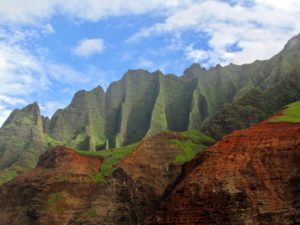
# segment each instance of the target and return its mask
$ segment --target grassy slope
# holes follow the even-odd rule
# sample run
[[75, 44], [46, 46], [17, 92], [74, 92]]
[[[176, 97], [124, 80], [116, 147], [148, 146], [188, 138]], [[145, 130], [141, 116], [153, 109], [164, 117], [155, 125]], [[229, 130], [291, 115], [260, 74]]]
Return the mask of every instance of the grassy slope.
[[[186, 131], [178, 133], [186, 140], [169, 139], [165, 140], [172, 144], [173, 144], [181, 150], [181, 154], [177, 155], [173, 162], [174, 164], [181, 165], [190, 160], [194, 158], [196, 154], [204, 150], [208, 146], [214, 143], [216, 141], [209, 137], [198, 131]], [[109, 176], [113, 171], [121, 160], [126, 157], [130, 155], [136, 148], [140, 143], [137, 143], [129, 145], [123, 147], [95, 152], [89, 151], [77, 151], [77, 153], [83, 156], [92, 157], [99, 157], [103, 158], [103, 162], [100, 171], [95, 175], [91, 177], [94, 182], [101, 182], [104, 178]]]
[[109, 176], [113, 171], [115, 166], [124, 158], [132, 153], [138, 145], [138, 143], [133, 144], [129, 145], [119, 148], [111, 149], [100, 151], [95, 152], [89, 151], [77, 151], [78, 154], [83, 156], [94, 157], [99, 157], [103, 158], [103, 162], [101, 168], [101, 170], [94, 176], [92, 178], [94, 182], [98, 182], [102, 181], [104, 177]]
[[204, 150], [207, 146], [212, 145], [215, 141], [215, 140], [202, 133], [198, 131], [192, 130], [188, 131], [182, 132], [180, 134], [187, 139], [185, 141], [175, 140], [170, 140], [170, 143], [175, 144], [182, 151], [181, 154], [177, 155], [173, 162], [177, 164], [181, 165], [191, 160], [200, 152]]
[[300, 101], [296, 101], [298, 102], [295, 102], [286, 106], [287, 107], [283, 110], [282, 115], [281, 115], [270, 120], [270, 122], [281, 122], [296, 123], [300, 123]]

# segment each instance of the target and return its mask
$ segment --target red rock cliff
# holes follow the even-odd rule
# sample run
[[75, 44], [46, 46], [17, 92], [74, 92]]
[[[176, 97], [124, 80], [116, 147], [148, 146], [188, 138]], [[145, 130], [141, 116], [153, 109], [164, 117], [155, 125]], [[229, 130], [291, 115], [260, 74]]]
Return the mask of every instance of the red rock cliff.
[[191, 171], [182, 178], [157, 210], [154, 216], [148, 218], [145, 224], [171, 224], [178, 225], [185, 224], [189, 225], [200, 224], [240, 225], [245, 224], [249, 225], [260, 224], [271, 225], [300, 224], [300, 124], [273, 123], [263, 122], [248, 129], [236, 131], [222, 139], [186, 166], [186, 171]]

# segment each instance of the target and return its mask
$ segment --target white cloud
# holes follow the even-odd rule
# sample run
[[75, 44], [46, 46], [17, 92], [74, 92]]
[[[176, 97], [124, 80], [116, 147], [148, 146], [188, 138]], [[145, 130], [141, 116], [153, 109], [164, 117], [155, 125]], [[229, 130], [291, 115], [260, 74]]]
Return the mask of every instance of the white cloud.
[[0, 95], [0, 102], [6, 104], [12, 105], [23, 104], [27, 104], [27, 102], [25, 100], [18, 98], [8, 96], [4, 95]]
[[[30, 35], [39, 36], [39, 32], [31, 32], [17, 30], [5, 33], [0, 31], [0, 126], [11, 111], [13, 109], [17, 107], [19, 108], [35, 100], [41, 100], [36, 97], [44, 94], [55, 85], [61, 82], [65, 86], [77, 84], [85, 84], [91, 81], [91, 79], [95, 74], [89, 74], [89, 68], [83, 68], [85, 71], [84, 75], [75, 69], [65, 64], [50, 61], [39, 52], [28, 49], [24, 43]], [[48, 115], [52, 114], [56, 106], [61, 106], [61, 104], [54, 104], [53, 100], [48, 103], [44, 103], [43, 110]], [[43, 28], [40, 32], [43, 33]], [[46, 98], [44, 101], [48, 101]]]
[[86, 77], [80, 72], [74, 69], [67, 65], [56, 63], [45, 63], [44, 66], [46, 70], [49, 77], [50, 78], [55, 80], [61, 83], [66, 83], [64, 84], [73, 83], [86, 83], [90, 81], [88, 77]]
[[185, 53], [188, 59], [193, 60], [191, 61], [199, 62], [208, 58], [209, 56], [209, 55], [206, 51], [198, 49], [196, 49], [191, 45], [190, 45], [186, 47], [185, 51], [186, 51]]
[[[31, 94], [39, 92], [46, 89], [50, 83], [50, 81], [44, 72], [44, 69], [38, 57], [34, 56], [33, 54], [21, 45], [17, 43], [16, 44], [17, 40], [23, 40], [21, 33], [17, 34], [10, 39], [0, 38], [0, 125], [2, 124], [9, 114], [13, 108], [17, 107], [21, 105], [27, 104], [26, 98]], [[15, 36], [19, 36], [18, 38], [14, 38]]]
[[165, 63], [157, 64], [154, 62], [150, 60], [143, 57], [140, 57], [136, 59], [136, 63], [135, 65], [136, 69], [142, 69], [147, 70], [151, 72], [155, 71], [156, 70], [165, 71], [167, 65], [163, 64]]
[[[28, 51], [19, 45], [9, 45], [5, 42], [0, 42], [0, 94], [10, 95], [11, 96], [15, 95], [19, 96], [24, 95], [44, 89], [49, 83], [48, 77], [44, 74], [44, 70], [37, 57], [33, 55]], [[38, 83], [40, 85], [35, 85]]]
[[96, 54], [99, 54], [103, 52], [105, 47], [104, 45], [104, 41], [103, 40], [99, 38], [94, 38], [96, 39], [84, 39], [80, 41], [79, 41], [78, 45], [74, 48], [74, 54], [81, 57], [85, 57], [86, 58]]
[[44, 114], [46, 116], [50, 117], [55, 113], [57, 109], [60, 109], [66, 107], [67, 104], [57, 101], [49, 101], [45, 103], [40, 106], [41, 110]]
[[[205, 33], [210, 37], [209, 44], [210, 50], [198, 49], [191, 47], [191, 43], [181, 48], [186, 52], [187, 57], [196, 61], [200, 61], [203, 59], [208, 59], [210, 65], [218, 63], [225, 64], [231, 62], [238, 64], [253, 62], [256, 59], [266, 59], [272, 56], [280, 50], [288, 39], [300, 32], [300, 1], [296, 0], [289, 0], [283, 1], [275, 0], [258, 0], [254, 2], [252, 6], [245, 6], [241, 0], [239, 4], [231, 5], [223, 1], [215, 1], [205, 0], [188, 5], [189, 7], [178, 10], [165, 18], [163, 22], [157, 23], [152, 26], [141, 30], [130, 38], [129, 41], [136, 41], [140, 39], [155, 35], [160, 35], [164, 33], [183, 33], [187, 31], [193, 31], [201, 33]], [[241, 49], [241, 51], [233, 52], [227, 48], [236, 43]]]
[[55, 31], [52, 25], [48, 23], [48, 24], [45, 25], [42, 29], [42, 33], [47, 34], [51, 34], [55, 32]]
[[61, 0], [41, 0], [37, 1], [33, 0], [1, 0], [0, 9], [0, 18], [3, 23], [26, 24], [36, 24], [44, 20], [51, 18], [51, 16], [60, 14], [69, 15], [69, 17], [91, 21], [97, 21], [109, 16], [116, 16], [136, 14], [142, 14], [151, 11], [158, 11], [166, 13], [167, 10], [170, 11], [178, 9], [190, 4], [193, 0], [141, 0], [137, 1], [133, 0], [130, 1], [126, 0], [114, 0], [110, 1], [104, 0], [67, 0], [69, 1]]
[[2, 125], [8, 117], [11, 112], [11, 109], [9, 109], [3, 105], [0, 104], [0, 113], [1, 111], [0, 116], [0, 128]]
[[[90, 82], [91, 74], [97, 74], [97, 81], [107, 84], [106, 73], [94, 68], [86, 68], [87, 76], [68, 66], [60, 63], [50, 62], [42, 56], [36, 50], [28, 49], [24, 44], [29, 38], [48, 35], [56, 31], [48, 21], [55, 15], [63, 15], [75, 20], [92, 21], [97, 21], [110, 16], [132, 15], [149, 13], [158, 14], [164, 18], [161, 22], [145, 28], [130, 38], [131, 41], [138, 40], [150, 36], [168, 33], [176, 39], [168, 48], [177, 51], [183, 51], [188, 60], [200, 62], [207, 61], [207, 67], [218, 63], [225, 64], [231, 62], [239, 64], [251, 62], [256, 59], [266, 59], [278, 52], [289, 38], [300, 32], [300, 0], [254, 0], [252, 7], [246, 7], [243, 0], [234, 5], [230, 5], [223, 1], [213, 0], [141, 0], [137, 1], [119, 0], [108, 1], [104, 0], [70, 0], [66, 1], [60, 0], [1, 0], [0, 7], [0, 123], [6, 118], [11, 108], [15, 105], [26, 103], [26, 96], [44, 91], [51, 87], [53, 80], [65, 83]], [[105, 47], [102, 39], [83, 39], [74, 49], [74, 53], [82, 57], [86, 57], [103, 52]], [[193, 43], [179, 42], [186, 31], [190, 31], [207, 34], [210, 38], [208, 43], [209, 49], [202, 49]], [[165, 66], [159, 66], [144, 56], [136, 59], [136, 66], [152, 70], [159, 69], [163, 70]], [[61, 103], [51, 101], [41, 106], [50, 114]], [[230, 51], [228, 47], [235, 44], [242, 50], [235, 52]], [[123, 60], [130, 60], [131, 55], [126, 55]], [[29, 25], [25, 31], [20, 25]]]
[[[211, 64], [218, 62], [226, 63], [230, 61], [238, 64], [250, 62], [257, 58], [262, 59], [268, 58], [280, 50], [285, 42], [292, 36], [300, 32], [300, 1], [296, 0], [253, 0], [253, 4], [246, 6], [245, 2], [251, 2], [246, 0], [234, 1], [238, 4], [231, 5], [222, 0], [141, 0], [137, 1], [117, 0], [108, 1], [102, 0], [70, 0], [66, 1], [60, 0], [43, 0], [37, 1], [29, 0], [25, 1], [19, 0], [2, 0], [0, 6], [0, 24], [49, 24], [44, 27], [44, 32], [52, 33], [55, 29], [47, 22], [53, 15], [62, 15], [79, 20], [90, 21], [97, 21], [110, 16], [116, 16], [137, 14], [152, 13], [163, 15], [166, 18], [161, 22], [142, 30], [128, 40], [132, 41], [147, 37], [151, 35], [159, 35], [166, 32], [183, 32], [187, 30], [192, 30], [198, 32], [204, 32], [212, 37], [209, 43], [211, 50], [206, 53]], [[103, 52], [103, 42], [94, 40], [78, 46], [74, 51], [78, 56], [87, 57], [93, 54], [97, 54]], [[204, 49], [188, 49], [189, 44], [182, 48], [189, 58], [194, 58], [199, 59], [199, 53]], [[233, 53], [228, 51], [227, 47], [236, 42], [242, 49], [242, 51]], [[259, 52], [255, 53], [255, 50], [260, 47]]]

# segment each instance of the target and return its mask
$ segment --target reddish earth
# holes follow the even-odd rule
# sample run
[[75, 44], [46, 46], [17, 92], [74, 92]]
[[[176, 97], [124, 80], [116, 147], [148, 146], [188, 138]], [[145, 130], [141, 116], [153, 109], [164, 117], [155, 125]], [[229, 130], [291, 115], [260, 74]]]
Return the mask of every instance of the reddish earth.
[[173, 160], [181, 152], [175, 145], [169, 144], [171, 139], [185, 139], [177, 133], [164, 132], [142, 141], [132, 154], [121, 161], [111, 176], [99, 182], [95, 182], [93, 178], [101, 167], [102, 158], [80, 156], [74, 150], [58, 147], [50, 150], [41, 156], [38, 165], [35, 169], [25, 173], [0, 188], [0, 224], [11, 225], [94, 225], [175, 224], [225, 224], [239, 225], [266, 224], [300, 224], [300, 124], [270, 123], [264, 122], [249, 129], [234, 132], [227, 136], [191, 161], [182, 167], [173, 165]]
[[273, 123], [263, 122], [248, 129], [237, 131], [225, 137], [184, 167], [184, 171], [176, 186], [158, 208], [153, 216], [149, 217], [145, 224], [186, 224], [190, 225], [199, 224], [227, 224], [236, 225], [245, 224], [249, 225], [260, 224], [271, 225], [300, 224], [300, 124]]
[[68, 224], [79, 211], [88, 209], [91, 196], [95, 191], [96, 185], [92, 183], [90, 177], [97, 172], [101, 165], [101, 158], [84, 157], [80, 156], [73, 150], [61, 147], [57, 147], [50, 150], [41, 156], [37, 168], [29, 172], [23, 174], [2, 187], [0, 193], [0, 218], [1, 224], [10, 225], [20, 224], [25, 225], [50, 224]]
[[68, 224], [84, 225], [97, 224], [140, 224], [146, 216], [151, 214], [162, 198], [166, 189], [174, 183], [181, 171], [181, 166], [172, 166], [172, 162], [180, 150], [168, 142], [169, 139], [183, 139], [183, 137], [175, 133], [165, 132], [144, 140], [130, 156], [121, 162], [112, 175], [99, 183], [94, 182], [92, 178], [100, 168], [102, 159], [98, 158], [80, 156], [72, 150], [60, 147], [52, 149], [41, 156], [37, 167], [31, 171], [27, 172], [6, 184], [0, 190], [0, 224], [11, 225], [39, 225], [49, 224], [53, 225]]
[[92, 204], [97, 207], [97, 212], [98, 224], [115, 224], [119, 225], [136, 224], [141, 224], [146, 216], [151, 214], [162, 199], [166, 189], [173, 185], [176, 179], [181, 172], [181, 166], [172, 166], [172, 162], [181, 151], [174, 146], [170, 144], [168, 140], [173, 139], [182, 139], [183, 137], [173, 132], [164, 132], [154, 136], [143, 141], [130, 156], [121, 161], [118, 167], [114, 172], [111, 177], [101, 184], [101, 190], [99, 190]]

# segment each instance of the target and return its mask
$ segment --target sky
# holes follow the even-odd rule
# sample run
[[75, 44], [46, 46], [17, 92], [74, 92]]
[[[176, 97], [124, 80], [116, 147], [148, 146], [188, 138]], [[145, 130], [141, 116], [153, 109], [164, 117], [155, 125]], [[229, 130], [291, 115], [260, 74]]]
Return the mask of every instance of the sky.
[[4, 122], [13, 109], [20, 108], [35, 101], [39, 103], [43, 115], [52, 116], [57, 109], [66, 107], [70, 102], [73, 95], [76, 91], [83, 89], [89, 90], [99, 85], [106, 89], [111, 82], [121, 79], [124, 73], [129, 69], [145, 69], [151, 72], [158, 69], [165, 73], [173, 73], [180, 76], [187, 67], [194, 63], [198, 63], [207, 68], [220, 64], [224, 66], [230, 63], [241, 64], [250, 63], [257, 59], [262, 60], [267, 59], [279, 52], [290, 38], [300, 32], [300, 0], [150, 0], [32, 0], [0, 0], [0, 125]]

